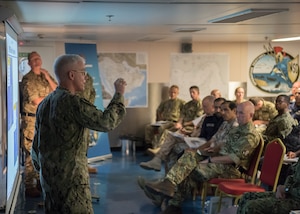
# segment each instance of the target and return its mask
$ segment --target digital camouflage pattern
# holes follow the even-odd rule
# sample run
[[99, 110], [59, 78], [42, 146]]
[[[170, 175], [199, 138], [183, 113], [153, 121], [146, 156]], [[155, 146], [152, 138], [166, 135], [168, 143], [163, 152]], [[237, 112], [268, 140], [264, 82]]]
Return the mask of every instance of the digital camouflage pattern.
[[293, 127], [294, 126], [298, 125], [298, 122], [291, 116], [289, 112], [286, 112], [281, 115], [278, 115], [270, 121], [266, 129], [263, 134], [263, 139], [264, 137], [265, 142], [269, 142], [274, 139], [277, 138], [283, 139], [292, 131]]
[[182, 110], [184, 106], [185, 102], [184, 100], [177, 98], [175, 99], [169, 99], [165, 101], [161, 102], [156, 111], [158, 112], [156, 113], [162, 116], [160, 119], [160, 120], [177, 122], [180, 116]]
[[271, 191], [259, 193], [245, 193], [239, 202], [239, 206], [236, 214], [263, 214], [267, 213], [278, 214], [288, 214], [292, 210], [300, 210], [300, 167], [299, 160], [295, 167], [295, 171], [294, 175], [290, 175], [286, 180], [285, 185], [286, 187], [290, 187], [290, 190], [285, 199], [277, 199], [274, 192], [269, 192]]
[[191, 100], [184, 105], [183, 108], [181, 112], [180, 118], [183, 118], [182, 125], [183, 123], [183, 127], [187, 132], [191, 133], [193, 131], [194, 127], [193, 125], [185, 126], [184, 123], [187, 122], [193, 121], [195, 118], [200, 117], [203, 113], [202, 104], [201, 99], [197, 100]]
[[[93, 79], [87, 72], [85, 86], [84, 91], [78, 92], [76, 94], [81, 97], [87, 100], [92, 104], [94, 104], [96, 96], [96, 92], [94, 87], [93, 84]], [[84, 138], [83, 136], [84, 142], [85, 142], [89, 145], [92, 144], [92, 136], [91, 138], [92, 133], [90, 132], [95, 132], [97, 131], [92, 131], [88, 129], [87, 128], [84, 132]], [[97, 134], [96, 132], [95, 134]]]
[[176, 123], [179, 119], [182, 110], [185, 103], [186, 102], [178, 98], [174, 99], [169, 99], [160, 103], [160, 104], [156, 111], [158, 115], [162, 115], [162, 118], [159, 119], [167, 122], [158, 127], [154, 127], [150, 124], [146, 125], [145, 130], [145, 141], [147, 145], [153, 148], [155, 148], [159, 147], [159, 140], [164, 130], [168, 129], [173, 131], [177, 131], [174, 128], [174, 123]]
[[[221, 125], [218, 130], [213, 136], [210, 141], [215, 145], [213, 146], [220, 146], [220, 145], [225, 143], [226, 137], [225, 137], [233, 127], [237, 127], [238, 125], [236, 118], [235, 120], [229, 121], [224, 121]], [[166, 159], [165, 164], [165, 171], [167, 172], [176, 162], [178, 158], [179, 153], [180, 154], [188, 147], [185, 142], [182, 142], [182, 143], [174, 145], [172, 149], [171, 147], [169, 150], [169, 152], [165, 158]]]
[[[34, 115], [36, 114], [37, 105], [35, 105], [32, 101], [40, 97], [45, 97], [51, 92], [51, 88], [49, 84], [44, 75], [45, 74], [36, 75], [33, 71], [29, 71], [26, 75], [23, 76], [20, 86], [20, 92], [22, 96], [21, 112], [30, 113]], [[22, 133], [21, 140], [21, 144], [25, 150], [25, 188], [31, 188], [35, 187], [35, 184], [39, 177], [33, 167], [30, 152], [32, 145], [32, 141], [34, 134], [35, 116], [21, 116], [21, 127]], [[56, 81], [51, 77], [54, 82]]]
[[241, 176], [240, 172], [237, 168], [238, 166], [247, 169], [250, 163], [250, 158], [253, 152], [258, 145], [260, 139], [259, 135], [251, 121], [247, 124], [233, 128], [229, 132], [227, 136], [225, 136], [226, 140], [225, 144], [221, 148], [219, 154], [222, 155], [227, 155], [233, 160], [235, 164], [220, 164], [216, 163], [200, 164], [198, 163], [204, 158], [195, 152], [186, 152], [179, 158], [177, 162], [169, 171], [166, 176], [172, 183], [177, 184], [177, 190], [173, 198], [169, 200], [169, 205], [179, 206], [191, 189], [193, 189], [197, 183], [201, 183], [215, 177], [230, 178], [237, 178]]
[[86, 100], [76, 95], [72, 95], [69, 91], [59, 86], [55, 91], [46, 97], [41, 103], [37, 111], [36, 124], [35, 129], [36, 133], [34, 137], [32, 152], [32, 157], [36, 170], [40, 171], [40, 178], [44, 193], [46, 213], [93, 213], [88, 170], [87, 153], [88, 145], [83, 142], [83, 135], [85, 128], [105, 132], [109, 131], [116, 127], [120, 123], [126, 112], [124, 104], [124, 97], [118, 93], [116, 93], [107, 108], [103, 111], [96, 109], [96, 107]]
[[275, 107], [275, 104], [271, 102], [263, 100], [263, 105], [260, 109], [255, 111], [253, 118], [253, 121], [258, 120], [269, 121], [275, 117], [278, 113]]

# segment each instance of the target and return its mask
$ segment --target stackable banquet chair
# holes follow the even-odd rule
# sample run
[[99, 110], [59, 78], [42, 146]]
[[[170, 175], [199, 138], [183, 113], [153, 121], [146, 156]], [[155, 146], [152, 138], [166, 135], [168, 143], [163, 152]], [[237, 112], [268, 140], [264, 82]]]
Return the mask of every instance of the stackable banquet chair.
[[272, 191], [275, 192], [277, 187], [278, 180], [286, 151], [285, 145], [283, 143], [278, 137], [267, 144], [263, 155], [262, 166], [261, 164], [260, 174], [257, 179], [257, 183], [243, 183], [223, 182], [219, 183], [218, 187], [220, 198], [218, 207], [218, 211], [220, 211], [222, 201], [222, 197], [226, 196], [227, 197], [231, 197], [235, 198], [234, 202], [235, 206], [244, 193], [249, 192], [265, 192], [266, 190], [261, 184], [267, 185], [268, 187], [272, 187]]
[[209, 187], [215, 189], [215, 191], [214, 195], [217, 196], [218, 194], [218, 184], [222, 182], [226, 182], [243, 183], [248, 182], [254, 184], [256, 180], [256, 177], [260, 160], [264, 147], [264, 141], [261, 135], [260, 136], [260, 140], [258, 145], [254, 151], [251, 160], [248, 170], [244, 171], [241, 178], [213, 178], [203, 183], [202, 191], [201, 193], [202, 205], [202, 209], [203, 211], [207, 195], [207, 191]]

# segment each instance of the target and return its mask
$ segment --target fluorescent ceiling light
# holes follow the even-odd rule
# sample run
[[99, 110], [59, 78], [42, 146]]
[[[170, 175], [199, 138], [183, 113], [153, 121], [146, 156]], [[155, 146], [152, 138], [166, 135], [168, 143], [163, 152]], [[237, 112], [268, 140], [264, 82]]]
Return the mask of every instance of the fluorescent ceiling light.
[[259, 17], [268, 15], [285, 11], [287, 11], [290, 9], [279, 8], [277, 9], [249, 9], [239, 12], [235, 13], [222, 17], [210, 20], [207, 22], [214, 23], [235, 23]]
[[183, 33], [191, 33], [200, 31], [205, 30], [207, 29], [205, 28], [177, 28], [179, 29], [175, 29], [174, 32]]
[[300, 40], [300, 37], [289, 37], [287, 38], [273, 39], [272, 42], [280, 42], [295, 41]]

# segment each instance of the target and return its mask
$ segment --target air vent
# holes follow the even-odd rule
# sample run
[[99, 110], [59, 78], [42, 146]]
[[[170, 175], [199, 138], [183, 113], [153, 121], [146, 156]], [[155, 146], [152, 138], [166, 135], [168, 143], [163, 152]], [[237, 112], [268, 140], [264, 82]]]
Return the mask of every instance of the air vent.
[[264, 16], [282, 12], [290, 10], [288, 9], [283, 9], [279, 8], [277, 9], [249, 9], [236, 13], [231, 14], [226, 16], [210, 20], [207, 22], [214, 23], [235, 23], [247, 20]]
[[183, 33], [191, 33], [200, 31], [205, 30], [207, 29], [205, 28], [177, 28], [179, 29], [175, 29], [174, 32]]
[[138, 40], [139, 41], [150, 42], [157, 41], [165, 38], [162, 37], [145, 37]]

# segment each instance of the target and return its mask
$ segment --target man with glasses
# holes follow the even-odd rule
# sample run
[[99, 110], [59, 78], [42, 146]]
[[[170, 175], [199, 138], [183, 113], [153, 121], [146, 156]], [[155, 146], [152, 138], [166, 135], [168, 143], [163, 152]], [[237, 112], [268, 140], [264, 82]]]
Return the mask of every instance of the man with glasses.
[[20, 85], [21, 103], [21, 127], [22, 131], [21, 142], [23, 148], [25, 152], [25, 195], [31, 197], [40, 197], [41, 194], [39, 186], [39, 175], [35, 171], [32, 165], [32, 162], [30, 154], [34, 132], [34, 128], [36, 111], [37, 107], [42, 100], [51, 92], [57, 87], [57, 84], [53, 77], [49, 73], [49, 72], [42, 67], [42, 61], [41, 57], [38, 53], [34, 51], [28, 55], [28, 65], [32, 68], [27, 74], [23, 76], [22, 81]]
[[34, 165], [37, 171], [40, 171], [40, 176], [45, 202], [45, 213], [87, 213], [92, 214], [93, 210], [89, 179], [87, 154], [88, 144], [83, 142], [83, 136], [86, 128], [103, 132], [110, 131], [120, 124], [125, 115], [126, 111], [124, 103], [124, 98], [125, 88], [127, 84], [125, 80], [121, 78], [117, 79], [114, 84], [115, 88], [115, 93], [110, 103], [104, 111], [98, 109], [92, 104], [86, 100], [76, 95], [76, 92], [83, 91], [85, 87], [86, 77], [84, 70], [85, 66], [85, 60], [78, 55], [68, 54], [57, 58], [54, 65], [55, 74], [57, 78], [59, 86], [41, 102], [37, 110], [34, 140], [31, 152]]

